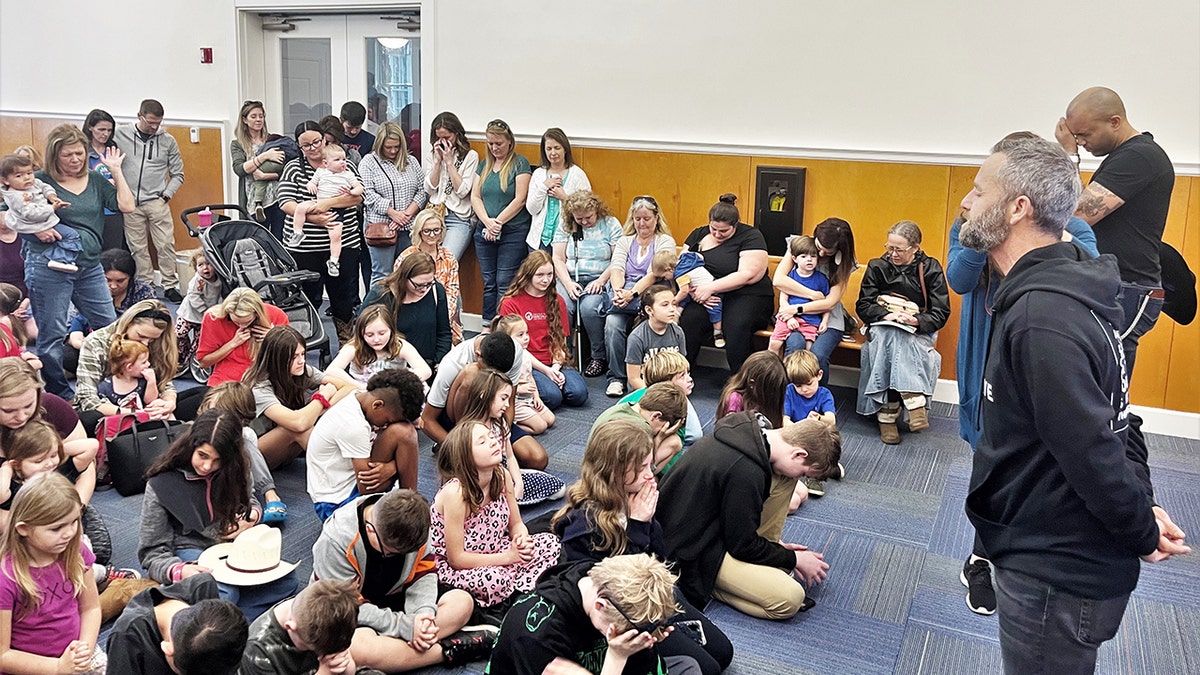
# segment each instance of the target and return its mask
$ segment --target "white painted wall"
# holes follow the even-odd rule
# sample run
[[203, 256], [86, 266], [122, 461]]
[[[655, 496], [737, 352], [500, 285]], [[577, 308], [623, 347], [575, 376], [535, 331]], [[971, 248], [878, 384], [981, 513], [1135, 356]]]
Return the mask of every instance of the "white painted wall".
[[[236, 33], [232, 0], [205, 0], [199, 3], [182, 0], [121, 0], [113, 2], [84, 2], [80, 0], [4, 1], [0, 8], [0, 110], [54, 114], [75, 113], [82, 117], [90, 108], [101, 108], [118, 117], [133, 117], [142, 98], [155, 98], [162, 101], [168, 120], [223, 121], [236, 114]], [[200, 65], [200, 47], [214, 47], [214, 64]]]
[[680, 0], [532, 1], [426, 0], [423, 4], [425, 120], [444, 109], [458, 112], [468, 130], [479, 130], [491, 117], [504, 117], [520, 136], [536, 136], [549, 126], [561, 126], [572, 138], [641, 140], [946, 155], [979, 155], [1004, 133], [1024, 128], [1049, 136], [1069, 100], [1085, 87], [1102, 84], [1121, 93], [1135, 128], [1153, 131], [1175, 163], [1195, 173], [1200, 165], [1200, 8], [1196, 0], [1166, 0], [1136, 7], [1123, 0], [982, 3], [947, 0], [821, 2], [813, 0]]

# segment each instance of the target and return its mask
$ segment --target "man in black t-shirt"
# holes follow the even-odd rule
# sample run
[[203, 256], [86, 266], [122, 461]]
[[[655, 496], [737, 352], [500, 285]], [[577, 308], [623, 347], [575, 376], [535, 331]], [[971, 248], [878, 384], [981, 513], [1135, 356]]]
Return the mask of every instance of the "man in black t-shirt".
[[1116, 255], [1122, 280], [1120, 301], [1124, 314], [1124, 325], [1120, 327], [1126, 370], [1131, 381], [1139, 337], [1153, 328], [1164, 303], [1158, 250], [1164, 229], [1174, 182], [1174, 170], [1169, 158], [1148, 132], [1140, 133], [1129, 124], [1121, 97], [1108, 88], [1093, 87], [1082, 92], [1072, 100], [1056, 128], [1056, 139], [1078, 164], [1078, 148], [1082, 146], [1095, 156], [1105, 158], [1080, 197], [1075, 215], [1093, 225], [1100, 253]]

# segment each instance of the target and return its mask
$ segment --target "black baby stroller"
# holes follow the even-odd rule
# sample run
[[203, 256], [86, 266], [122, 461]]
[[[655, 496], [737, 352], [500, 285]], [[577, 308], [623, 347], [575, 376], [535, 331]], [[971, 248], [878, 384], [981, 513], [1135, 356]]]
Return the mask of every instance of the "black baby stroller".
[[[300, 270], [292, 257], [283, 246], [268, 230], [252, 220], [247, 212], [237, 205], [222, 204], [194, 207], [184, 211], [179, 215], [191, 235], [199, 238], [206, 257], [222, 282], [222, 295], [226, 295], [236, 287], [253, 288], [266, 302], [276, 306], [287, 315], [291, 325], [304, 337], [307, 351], [318, 351], [322, 368], [330, 362], [330, 343], [319, 314], [303, 292], [301, 283], [319, 279], [319, 275], [313, 271]], [[206, 209], [213, 213], [213, 223], [206, 227], [199, 227], [198, 214]], [[241, 217], [234, 220], [218, 212], [236, 212]], [[188, 218], [197, 217], [196, 227]]]

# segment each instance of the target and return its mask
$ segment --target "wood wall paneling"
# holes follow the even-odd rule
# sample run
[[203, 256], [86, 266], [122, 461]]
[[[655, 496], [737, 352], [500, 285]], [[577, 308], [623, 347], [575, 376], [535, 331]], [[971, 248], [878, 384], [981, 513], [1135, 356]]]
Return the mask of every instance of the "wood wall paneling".
[[[1187, 326], [1180, 326], [1163, 314], [1152, 333], [1170, 329], [1172, 336], [1165, 390], [1164, 407], [1191, 412], [1200, 412], [1200, 318]], [[1189, 184], [1185, 230], [1176, 236], [1168, 224], [1168, 240], [1180, 250], [1194, 272], [1200, 272], [1200, 195], [1200, 177], [1191, 177], [1186, 180]], [[1175, 195], [1179, 193], [1181, 186], [1177, 179]], [[1138, 364], [1143, 362], [1139, 352]]]

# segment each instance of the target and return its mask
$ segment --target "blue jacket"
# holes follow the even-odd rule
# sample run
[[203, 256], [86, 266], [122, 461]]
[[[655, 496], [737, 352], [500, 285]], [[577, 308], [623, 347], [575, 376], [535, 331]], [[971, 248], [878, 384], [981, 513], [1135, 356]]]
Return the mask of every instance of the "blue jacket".
[[[959, 392], [959, 416], [960, 436], [974, 449], [977, 445], [981, 429], [978, 410], [991, 318], [990, 311], [1000, 279], [988, 266], [987, 254], [964, 247], [959, 240], [959, 231], [964, 220], [961, 216], [953, 222], [950, 234], [950, 247], [946, 269], [947, 282], [952, 290], [962, 296], [959, 339], [957, 347], [956, 374]], [[1093, 258], [1099, 256], [1095, 235], [1091, 227], [1080, 218], [1071, 217], [1065, 227], [1079, 246]]]

